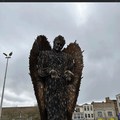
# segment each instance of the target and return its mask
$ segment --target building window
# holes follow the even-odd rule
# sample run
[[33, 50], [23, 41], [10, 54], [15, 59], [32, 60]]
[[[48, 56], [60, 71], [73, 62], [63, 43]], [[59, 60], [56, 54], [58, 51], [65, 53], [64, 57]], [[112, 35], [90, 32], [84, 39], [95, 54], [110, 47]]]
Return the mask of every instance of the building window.
[[80, 118], [80, 114], [79, 113], [77, 117], [78, 117], [79, 120]]
[[93, 118], [93, 114], [91, 114], [92, 119]]
[[76, 114], [74, 114], [74, 119], [76, 119]]
[[86, 106], [84, 106], [84, 110], [86, 111]]
[[103, 117], [102, 114], [102, 112], [100, 110], [98, 113], [98, 117]]
[[91, 112], [92, 110], [92, 105], [91, 107]]
[[89, 106], [87, 106], [87, 111], [89, 111]]
[[113, 116], [111, 111], [108, 111], [108, 115], [109, 117]]
[[88, 118], [90, 118], [90, 114], [88, 114]]
[[87, 118], [87, 114], [85, 114], [85, 118]]
[[76, 112], [80, 112], [80, 109], [78, 108], [76, 108]]
[[83, 114], [81, 114], [81, 118], [84, 118]]

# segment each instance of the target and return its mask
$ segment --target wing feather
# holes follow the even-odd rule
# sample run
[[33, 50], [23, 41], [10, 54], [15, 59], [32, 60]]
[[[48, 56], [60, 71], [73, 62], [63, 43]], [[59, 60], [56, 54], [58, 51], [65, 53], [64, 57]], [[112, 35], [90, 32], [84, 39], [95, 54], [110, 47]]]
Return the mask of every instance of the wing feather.
[[46, 114], [45, 116], [45, 111], [44, 107], [45, 109], [44, 105], [45, 107], [44, 100], [44, 96], [43, 92], [44, 88], [44, 84], [42, 82], [42, 78], [41, 80], [39, 76], [38, 78], [37, 66], [36, 65], [38, 64], [38, 60], [37, 57], [39, 56], [39, 52], [46, 50], [51, 50], [51, 47], [48, 41], [47, 42], [47, 38], [43, 35], [39, 35], [41, 36], [38, 36], [33, 44], [32, 48], [30, 52], [29, 61], [29, 67], [31, 79], [32, 81], [35, 94], [38, 104], [39, 107], [41, 120], [45, 119], [43, 120], [45, 120]]
[[74, 43], [70, 43], [67, 47], [68, 48], [64, 48], [63, 51], [64, 52], [71, 55], [73, 57], [75, 65], [74, 64], [74, 68], [72, 72], [74, 73], [74, 76], [73, 81], [70, 85], [69, 83], [67, 90], [68, 90], [68, 97], [69, 101], [66, 103], [68, 103], [67, 108], [68, 106], [68, 111], [69, 115], [68, 116], [70, 120], [72, 118], [72, 114], [74, 111], [74, 110], [77, 100], [79, 92], [79, 88], [81, 83], [82, 76], [83, 62], [83, 57], [81, 49], [79, 45], [75, 42]]

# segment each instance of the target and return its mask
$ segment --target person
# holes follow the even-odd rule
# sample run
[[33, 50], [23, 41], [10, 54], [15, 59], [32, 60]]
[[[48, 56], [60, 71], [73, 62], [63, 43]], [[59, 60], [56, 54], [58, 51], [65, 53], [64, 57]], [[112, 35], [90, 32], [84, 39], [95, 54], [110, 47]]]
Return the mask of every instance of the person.
[[47, 117], [48, 120], [67, 120], [67, 102], [69, 101], [67, 97], [68, 92], [67, 88], [68, 84], [72, 82], [72, 78], [74, 75], [72, 71], [73, 71], [74, 65], [74, 60], [71, 55], [68, 54], [62, 51], [63, 48], [65, 44], [65, 40], [63, 36], [59, 35], [54, 40], [53, 45], [53, 49], [51, 50], [40, 51], [39, 53], [38, 60], [38, 74], [41, 80], [41, 78], [42, 78], [44, 86], [44, 91], [45, 105], [45, 109]]

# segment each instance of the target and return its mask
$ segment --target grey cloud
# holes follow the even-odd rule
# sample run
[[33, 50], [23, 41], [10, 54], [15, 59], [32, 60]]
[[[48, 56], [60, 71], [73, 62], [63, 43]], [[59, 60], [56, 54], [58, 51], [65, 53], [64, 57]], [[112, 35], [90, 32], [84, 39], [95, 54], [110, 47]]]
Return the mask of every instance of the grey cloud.
[[[119, 11], [119, 4], [110, 4], [105, 3], [107, 4], [96, 4], [92, 7], [93, 11], [91, 15], [90, 15], [88, 19], [89, 19], [86, 23], [82, 28], [78, 28], [81, 30], [83, 27], [83, 30], [78, 37], [78, 40], [80, 37], [80, 43], [85, 50], [84, 55], [85, 61], [84, 59], [85, 64], [83, 76], [84, 74], [84, 76], [81, 87], [81, 94], [79, 95], [83, 98], [79, 98], [78, 104], [79, 102], [83, 100], [84, 102], [96, 100], [104, 100], [104, 97], [109, 96], [115, 99], [115, 95], [120, 92], [119, 83], [120, 85], [119, 80], [120, 79], [118, 71], [120, 71], [119, 63], [120, 59], [119, 50], [120, 52], [119, 45], [120, 44], [119, 37], [119, 27], [120, 29], [119, 22], [120, 18]], [[84, 95], [81, 95], [83, 93], [84, 91]], [[84, 101], [83, 99], [84, 96]]]
[[1, 21], [0, 26], [1, 26], [0, 31], [1, 35], [0, 36], [0, 56], [1, 60], [0, 67], [2, 72], [0, 72], [0, 91], [2, 90], [2, 86], [4, 74], [4, 70], [6, 61], [2, 53], [5, 52], [13, 51], [13, 55], [9, 62], [7, 78], [6, 85], [6, 89], [12, 91], [16, 96], [20, 94], [24, 96], [26, 94], [26, 98], [14, 97], [7, 94], [5, 98], [6, 100], [5, 105], [11, 101], [15, 101], [22, 104], [28, 104], [27, 101], [32, 102], [27, 99], [27, 97], [33, 99], [31, 100], [36, 101], [30, 76], [29, 75], [29, 56], [30, 50], [35, 39], [37, 35], [42, 34], [46, 35], [51, 44], [53, 40], [57, 35], [62, 34], [66, 40], [66, 44], [68, 44], [76, 39], [83, 51], [85, 49], [84, 56], [84, 62], [83, 77], [81, 84], [78, 102], [80, 104], [90, 101], [97, 100], [103, 100], [107, 96], [114, 98], [116, 94], [120, 93], [119, 81], [120, 77], [119, 76], [120, 67], [119, 65], [120, 57], [119, 53], [120, 51], [119, 46], [120, 42], [119, 38], [120, 24], [119, 25], [120, 17], [119, 13], [120, 9], [120, 4], [110, 3], [95, 3], [89, 4], [88, 9], [87, 21], [83, 24], [77, 25], [76, 20], [80, 14], [76, 13], [75, 4], [59, 3], [61, 4], [53, 3], [54, 4], [46, 3], [41, 3], [37, 4], [33, 3], [18, 3], [20, 4], [14, 3], [15, 4], [10, 3], [6, 4], [5, 3], [0, 6], [0, 17]]

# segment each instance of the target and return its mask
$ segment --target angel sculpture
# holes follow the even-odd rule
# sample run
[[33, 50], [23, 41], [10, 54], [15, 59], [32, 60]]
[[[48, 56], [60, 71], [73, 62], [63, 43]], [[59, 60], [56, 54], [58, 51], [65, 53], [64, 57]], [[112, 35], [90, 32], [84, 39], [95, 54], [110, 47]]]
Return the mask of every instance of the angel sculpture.
[[30, 52], [29, 63], [30, 74], [32, 81], [35, 93], [35, 94], [38, 104], [40, 115], [41, 120], [72, 120], [72, 114], [74, 110], [79, 92], [79, 89], [82, 77], [83, 61], [83, 57], [81, 49], [77, 43], [76, 44], [76, 40], [74, 43], [70, 43], [67, 47], [62, 50], [63, 46], [65, 45], [65, 41], [64, 37], [60, 35], [55, 38], [53, 44], [53, 48], [51, 48], [50, 44], [47, 40], [47, 38], [43, 35], [39, 35], [36, 39]]

